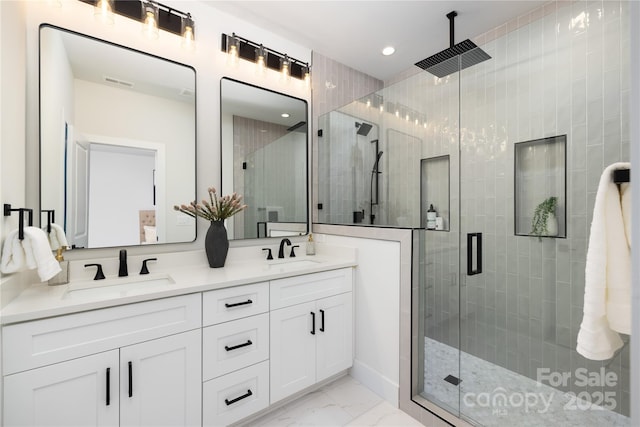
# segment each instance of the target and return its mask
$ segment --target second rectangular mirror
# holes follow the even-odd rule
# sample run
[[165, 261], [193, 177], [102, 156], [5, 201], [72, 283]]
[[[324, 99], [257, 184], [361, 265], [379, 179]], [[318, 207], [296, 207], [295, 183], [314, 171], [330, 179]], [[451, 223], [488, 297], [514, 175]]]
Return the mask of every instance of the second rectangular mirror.
[[224, 194], [235, 192], [243, 196], [248, 208], [226, 221], [230, 239], [242, 239], [302, 235], [308, 232], [308, 173], [307, 154], [308, 138], [307, 105], [306, 101], [223, 77], [221, 84], [222, 184]]

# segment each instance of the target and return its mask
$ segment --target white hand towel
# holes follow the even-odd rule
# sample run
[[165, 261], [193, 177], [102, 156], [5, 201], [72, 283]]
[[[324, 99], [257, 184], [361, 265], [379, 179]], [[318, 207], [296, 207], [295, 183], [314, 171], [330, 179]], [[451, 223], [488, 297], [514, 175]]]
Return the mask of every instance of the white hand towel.
[[[54, 251], [61, 247], [65, 247], [65, 248], [69, 246], [66, 237], [65, 233], [62, 227], [55, 223], [51, 223], [51, 232], [47, 234], [51, 249]], [[42, 229], [46, 232], [47, 226]]]
[[2, 252], [2, 257], [0, 263], [0, 271], [5, 274], [15, 273], [16, 272], [26, 270], [26, 256], [21, 242], [18, 238], [18, 230], [11, 231], [5, 239]]
[[[624, 297], [625, 289], [630, 292], [630, 250], [625, 233], [620, 196], [617, 185], [612, 181], [612, 170], [630, 168], [629, 163], [616, 163], [606, 168], [601, 177], [596, 197], [586, 262], [583, 319], [577, 339], [577, 351], [585, 357], [594, 360], [603, 360], [611, 358], [618, 349], [624, 344], [615, 330], [626, 333], [623, 320], [626, 316], [630, 316], [630, 294]], [[611, 310], [621, 310], [612, 314]], [[626, 300], [628, 309], [623, 306]]]
[[47, 281], [61, 271], [60, 265], [55, 259], [51, 251], [46, 235], [41, 229], [33, 227], [24, 227], [24, 240], [19, 240], [17, 230], [10, 232], [5, 241], [0, 267], [3, 273], [13, 273], [27, 269], [36, 269], [41, 281]]
[[38, 274], [42, 282], [49, 280], [61, 271], [60, 265], [53, 255], [46, 235], [41, 229], [34, 227], [24, 227], [24, 239], [22, 243], [26, 257], [26, 264], [29, 269], [37, 269]]
[[616, 229], [614, 233], [608, 234], [608, 247], [610, 251], [608, 256], [615, 259], [609, 263], [607, 273], [607, 318], [611, 329], [620, 333], [631, 334], [631, 235], [631, 191], [630, 184], [620, 184], [620, 212], [622, 224], [622, 229]]

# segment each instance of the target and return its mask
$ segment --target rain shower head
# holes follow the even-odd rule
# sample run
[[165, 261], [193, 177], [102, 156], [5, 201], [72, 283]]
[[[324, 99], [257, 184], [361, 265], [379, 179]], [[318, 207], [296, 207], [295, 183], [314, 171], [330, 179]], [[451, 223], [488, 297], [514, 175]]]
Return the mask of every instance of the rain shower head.
[[370, 124], [364, 123], [360, 123], [356, 122], [356, 127], [358, 128], [357, 133], [359, 135], [367, 136], [371, 129], [372, 129], [372, 125]]
[[[416, 63], [415, 65], [440, 78], [475, 65], [491, 58], [490, 56], [469, 39], [467, 39], [457, 44], [454, 44], [454, 19], [457, 13], [453, 11], [446, 15], [450, 22], [450, 47], [427, 58]], [[461, 56], [460, 62], [452, 59]]]

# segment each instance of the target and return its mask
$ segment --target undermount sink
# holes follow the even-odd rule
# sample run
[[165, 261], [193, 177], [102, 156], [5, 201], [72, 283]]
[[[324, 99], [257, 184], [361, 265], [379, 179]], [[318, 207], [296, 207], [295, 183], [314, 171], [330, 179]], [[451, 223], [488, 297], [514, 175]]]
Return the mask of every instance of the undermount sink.
[[307, 259], [288, 259], [284, 260], [269, 261], [267, 267], [271, 270], [276, 270], [283, 271], [294, 270], [309, 267], [314, 267], [320, 265], [320, 261], [311, 260]]
[[167, 274], [152, 274], [141, 276], [111, 278], [109, 279], [74, 282], [70, 283], [67, 288], [63, 297], [64, 299], [73, 298], [100, 297], [129, 296], [142, 294], [161, 289], [176, 283], [171, 276]]

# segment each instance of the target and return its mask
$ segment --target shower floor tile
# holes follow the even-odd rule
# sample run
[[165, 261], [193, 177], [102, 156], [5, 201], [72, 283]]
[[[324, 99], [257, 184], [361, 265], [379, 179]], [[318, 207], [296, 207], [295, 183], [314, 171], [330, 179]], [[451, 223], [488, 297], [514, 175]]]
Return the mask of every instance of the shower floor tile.
[[[485, 426], [574, 426], [579, 427], [630, 426], [630, 418], [578, 399], [574, 395], [568, 394], [476, 357], [463, 352], [458, 361], [458, 351], [454, 348], [429, 338], [425, 338], [425, 372], [423, 396], [455, 414], [460, 410], [462, 416], [477, 424]], [[444, 380], [449, 374], [462, 380], [458, 386]]]

